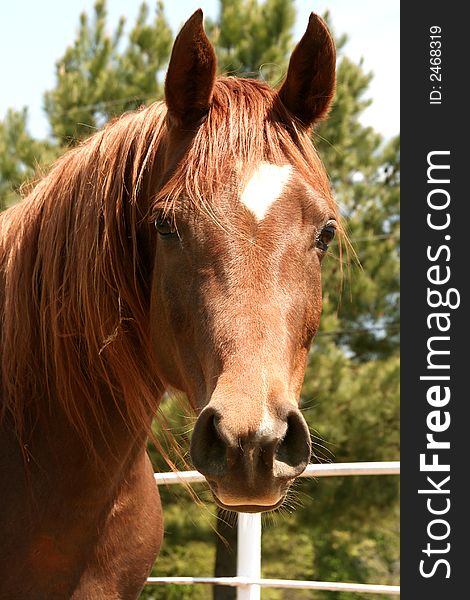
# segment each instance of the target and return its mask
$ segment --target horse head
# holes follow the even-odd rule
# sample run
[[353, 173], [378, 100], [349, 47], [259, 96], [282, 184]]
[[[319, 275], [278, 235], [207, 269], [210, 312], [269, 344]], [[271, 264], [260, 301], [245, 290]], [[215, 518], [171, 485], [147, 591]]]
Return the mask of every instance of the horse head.
[[335, 47], [324, 21], [312, 13], [305, 34], [293, 52], [284, 83], [277, 91], [254, 79], [216, 78], [216, 55], [202, 27], [202, 11], [197, 11], [185, 24], [174, 44], [165, 84], [165, 100], [167, 105], [165, 158], [153, 207], [156, 236], [151, 303], [151, 330], [160, 377], [165, 384], [185, 392], [198, 415], [191, 441], [191, 456], [194, 466], [206, 477], [217, 503], [225, 509], [249, 512], [268, 511], [280, 505], [291, 482], [304, 471], [311, 458], [310, 432], [298, 406], [310, 345], [319, 325], [321, 310], [321, 262], [340, 222], [323, 167], [310, 142], [311, 127], [326, 116], [333, 98], [335, 83]]

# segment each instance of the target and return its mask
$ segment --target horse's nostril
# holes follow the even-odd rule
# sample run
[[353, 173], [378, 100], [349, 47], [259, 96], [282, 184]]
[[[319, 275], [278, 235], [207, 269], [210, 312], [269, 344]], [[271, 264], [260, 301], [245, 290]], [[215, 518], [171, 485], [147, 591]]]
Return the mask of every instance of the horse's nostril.
[[306, 467], [310, 461], [311, 451], [311, 446], [309, 430], [303, 417], [300, 412], [295, 411], [290, 413], [287, 418], [287, 430], [285, 435], [277, 447], [275, 458], [276, 465], [275, 471], [278, 471], [281, 477], [283, 472], [287, 476], [294, 477], [300, 474]]
[[220, 475], [226, 470], [226, 445], [221, 436], [218, 426], [220, 419], [218, 413], [211, 409], [207, 409], [202, 411], [197, 421], [192, 435], [190, 451], [192, 461], [195, 468], [205, 475]]

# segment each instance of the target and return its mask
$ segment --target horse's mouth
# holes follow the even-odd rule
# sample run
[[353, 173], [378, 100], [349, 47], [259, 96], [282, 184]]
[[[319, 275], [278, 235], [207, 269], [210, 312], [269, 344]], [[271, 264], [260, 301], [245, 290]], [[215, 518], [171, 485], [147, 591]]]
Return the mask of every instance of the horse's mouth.
[[227, 505], [220, 501], [216, 494], [212, 491], [213, 497], [216, 503], [219, 507], [228, 511], [236, 512], [249, 513], [254, 513], [269, 512], [274, 510], [280, 507], [284, 501], [285, 497], [281, 497], [279, 501], [275, 504], [266, 506], [266, 505], [247, 504], [235, 505]]

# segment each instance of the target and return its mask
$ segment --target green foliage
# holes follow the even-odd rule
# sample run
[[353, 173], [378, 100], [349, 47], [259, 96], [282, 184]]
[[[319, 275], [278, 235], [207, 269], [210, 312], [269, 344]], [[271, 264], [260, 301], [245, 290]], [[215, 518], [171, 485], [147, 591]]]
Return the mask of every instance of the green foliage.
[[45, 94], [45, 109], [51, 125], [53, 135], [63, 144], [71, 144], [89, 135], [111, 118], [159, 98], [163, 91], [158, 75], [168, 60], [173, 35], [163, 12], [162, 1], [157, 2], [155, 16], [152, 23], [148, 24], [149, 7], [145, 2], [141, 5], [136, 22], [129, 34], [126, 48], [122, 50], [125, 21], [122, 17], [113, 35], [108, 34], [106, 27], [107, 10], [105, 0], [96, 0], [93, 19], [82, 13], [78, 33], [73, 45], [69, 46], [64, 55], [56, 64], [56, 87]]
[[[398, 458], [399, 364], [398, 354], [399, 298], [399, 137], [385, 143], [377, 132], [361, 124], [360, 117], [371, 101], [366, 98], [371, 75], [345, 55], [345, 36], [338, 37], [337, 96], [329, 119], [317, 127], [312, 137], [326, 166], [353, 245], [349, 262], [336, 244], [322, 266], [324, 305], [321, 328], [312, 350], [302, 393], [302, 405], [313, 434], [315, 451], [319, 461], [394, 460]], [[0, 205], [15, 202], [21, 182], [33, 176], [37, 165], [46, 165], [66, 147], [87, 136], [112, 117], [161, 97], [163, 74], [171, 47], [172, 35], [160, 1], [152, 18], [148, 3], [142, 4], [136, 21], [127, 35], [123, 18], [113, 33], [108, 33], [105, 0], [97, 0], [91, 17], [82, 13], [76, 38], [56, 64], [56, 86], [45, 95], [45, 108], [51, 127], [52, 141], [34, 140], [27, 132], [25, 111], [9, 111], [0, 125]], [[386, 583], [398, 582], [398, 481], [396, 477], [341, 477], [297, 482], [285, 512], [265, 518], [263, 540], [263, 575], [269, 577]], [[292, 27], [295, 20], [294, 0], [220, 0], [220, 15], [205, 26], [216, 47], [220, 71], [277, 82], [285, 72], [293, 44]], [[212, 574], [215, 554], [215, 508], [204, 486], [195, 488], [202, 500], [197, 504], [184, 487], [172, 486], [161, 490], [165, 514], [165, 541], [153, 574], [203, 576]], [[167, 398], [162, 407], [160, 438], [166, 429], [172, 442], [165, 449], [174, 455], [174, 444], [180, 448], [176, 466], [184, 469], [193, 417], [188, 417], [179, 398]], [[209, 599], [213, 592], [205, 586], [147, 587], [140, 597], [156, 599]], [[264, 600], [318, 599], [339, 600], [375, 600], [369, 595], [263, 589]], [[157, 470], [168, 468], [160, 452], [151, 451]]]
[[206, 29], [216, 48], [219, 72], [223, 74], [234, 74], [245, 77], [261, 78], [274, 84], [281, 79], [286, 70], [290, 50], [292, 46], [292, 35], [291, 31], [295, 21], [295, 10], [293, 2], [282, 0], [267, 0], [263, 3], [256, 0], [220, 0], [220, 15], [217, 21], [207, 20]]
[[[165, 510], [165, 540], [159, 558], [152, 571], [152, 576], [178, 576], [186, 575], [194, 577], [209, 577], [213, 569], [215, 557], [214, 531], [215, 525], [215, 506], [209, 501], [199, 505], [188, 501], [188, 494], [177, 485], [170, 488], [161, 490], [162, 500]], [[208, 600], [211, 596], [211, 588], [206, 586], [178, 585], [180, 586], [148, 586], [141, 594], [141, 599], [156, 600]]]
[[346, 40], [344, 36], [336, 42], [340, 49], [337, 73], [337, 92], [331, 115], [314, 133], [313, 138], [329, 174], [335, 196], [347, 225], [347, 230], [354, 249], [350, 254], [350, 262], [343, 261], [342, 266], [337, 251], [325, 261], [323, 277], [325, 306], [322, 324], [322, 332], [343, 331], [335, 338], [336, 342], [350, 351], [359, 361], [388, 356], [397, 351], [399, 322], [399, 202], [400, 170], [399, 137], [391, 140], [384, 146], [381, 136], [372, 129], [361, 124], [360, 116], [371, 100], [364, 99], [372, 76], [363, 72], [362, 63], [354, 64], [341, 50]]
[[19, 197], [19, 190], [24, 181], [34, 175], [38, 165], [47, 165], [55, 155], [52, 145], [46, 142], [40, 142], [32, 138], [28, 132], [26, 124], [27, 118], [27, 111], [24, 107], [21, 111], [8, 110], [3, 121], [0, 121], [0, 210], [18, 201]]
[[[337, 343], [348, 349], [358, 360], [369, 360], [390, 355], [397, 351], [399, 337], [399, 189], [400, 183], [399, 160], [399, 138], [395, 138], [386, 145], [373, 148], [367, 164], [361, 165], [359, 149], [356, 163], [349, 176], [339, 177], [335, 165], [330, 169], [335, 195], [345, 217], [347, 228], [354, 250], [350, 252], [350, 263], [343, 259], [342, 270], [338, 250], [325, 261], [323, 272], [325, 310], [322, 323], [322, 333], [340, 332], [335, 337]], [[337, 149], [341, 151], [342, 146], [338, 144]]]

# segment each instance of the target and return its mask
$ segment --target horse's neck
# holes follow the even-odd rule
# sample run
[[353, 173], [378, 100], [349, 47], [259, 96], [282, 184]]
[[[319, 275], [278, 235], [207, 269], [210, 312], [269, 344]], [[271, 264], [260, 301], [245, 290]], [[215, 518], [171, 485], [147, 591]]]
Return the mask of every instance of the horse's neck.
[[[26, 419], [26, 429], [22, 440], [18, 439], [8, 417], [0, 427], [0, 456], [9, 457], [5, 477], [5, 486], [8, 482], [33, 500], [43, 505], [41, 498], [50, 493], [76, 506], [86, 506], [95, 501], [96, 506], [108, 502], [135, 470], [135, 465], [141, 462], [146, 450], [146, 431], [132, 432], [117, 408], [109, 406], [105, 421], [97, 424], [90, 415], [83, 414], [89, 428], [87, 440], [62, 412], [60, 406], [54, 407], [54, 399], [50, 398], [30, 420]], [[151, 418], [149, 414], [148, 421], [150, 429]]]
[[[0, 455], [2, 462], [0, 485], [2, 492], [0, 518], [0, 537], [5, 541], [4, 556], [11, 580], [11, 592], [3, 596], [0, 585], [0, 597], [15, 597], [18, 590], [25, 590], [23, 596], [28, 598], [31, 589], [43, 590], [38, 597], [59, 597], [54, 591], [58, 585], [62, 591], [60, 597], [74, 597], [75, 585], [86, 587], [77, 597], [91, 598], [100, 597], [102, 580], [109, 587], [116, 576], [111, 565], [126, 564], [127, 552], [151, 565], [157, 551], [161, 536], [158, 496], [145, 450], [145, 435], [134, 437], [113, 414], [102, 433], [110, 436], [108, 444], [101, 434], [94, 436], [96, 456], [92, 457], [74, 427], [54, 414], [51, 406], [50, 423], [46, 428], [39, 420], [30, 434], [26, 461], [11, 428], [4, 427], [9, 423], [0, 424]], [[28, 585], [23, 588], [25, 568], [29, 574]], [[21, 573], [15, 571], [18, 560], [22, 567]], [[57, 557], [60, 569], [51, 566]], [[97, 564], [106, 565], [106, 569], [92, 567]], [[155, 523], [158, 530], [155, 537]]]

